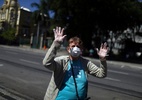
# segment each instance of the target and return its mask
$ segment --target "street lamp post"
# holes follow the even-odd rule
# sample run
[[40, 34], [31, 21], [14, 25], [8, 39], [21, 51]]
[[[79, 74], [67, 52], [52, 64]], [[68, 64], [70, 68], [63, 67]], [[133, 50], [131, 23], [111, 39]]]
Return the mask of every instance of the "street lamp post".
[[38, 41], [39, 35], [40, 25], [40, 21], [38, 21], [37, 32], [36, 45], [37, 49], [38, 47]]

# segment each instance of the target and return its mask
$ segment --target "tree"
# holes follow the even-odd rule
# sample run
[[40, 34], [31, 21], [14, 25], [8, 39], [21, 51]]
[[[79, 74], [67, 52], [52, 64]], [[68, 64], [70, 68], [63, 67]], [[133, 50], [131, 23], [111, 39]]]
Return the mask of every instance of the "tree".
[[4, 30], [2, 33], [1, 35], [0, 33], [0, 37], [3, 39], [4, 43], [9, 44], [7, 45], [11, 45], [16, 39], [16, 38], [15, 34], [16, 32], [15, 28], [9, 28], [8, 30]]
[[86, 48], [90, 48], [91, 46], [91, 39], [94, 33], [99, 34], [99, 36], [104, 37], [108, 37], [109, 33], [109, 31], [113, 31], [114, 35], [114, 36], [118, 36], [123, 33], [123, 31], [129, 27], [129, 28], [133, 28], [136, 26], [141, 24], [142, 22], [142, 3], [137, 0], [88, 0], [52, 0], [50, 7], [50, 9], [54, 11], [55, 13], [54, 19], [58, 25], [65, 27], [66, 26], [67, 27], [66, 31], [68, 38], [76, 35], [81, 37], [83, 40], [84, 44]]
[[47, 25], [47, 21], [49, 18], [49, 12], [48, 14], [49, 9], [49, 5], [48, 0], [40, 0], [40, 1], [39, 5], [38, 3], [32, 3], [31, 5], [32, 7], [36, 7], [38, 9], [34, 11], [33, 14], [34, 23], [37, 24], [37, 36], [36, 45], [38, 48], [39, 37], [40, 27], [41, 29], [42, 35], [44, 33]]

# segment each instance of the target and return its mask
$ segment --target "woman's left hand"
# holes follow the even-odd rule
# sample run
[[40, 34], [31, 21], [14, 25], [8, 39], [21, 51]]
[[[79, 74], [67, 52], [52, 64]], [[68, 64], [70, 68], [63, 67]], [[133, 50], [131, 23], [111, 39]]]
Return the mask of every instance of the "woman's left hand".
[[96, 49], [97, 51], [98, 56], [103, 59], [107, 56], [109, 55], [107, 55], [109, 47], [107, 47], [107, 43], [105, 41], [104, 45], [103, 42], [100, 47], [100, 50]]

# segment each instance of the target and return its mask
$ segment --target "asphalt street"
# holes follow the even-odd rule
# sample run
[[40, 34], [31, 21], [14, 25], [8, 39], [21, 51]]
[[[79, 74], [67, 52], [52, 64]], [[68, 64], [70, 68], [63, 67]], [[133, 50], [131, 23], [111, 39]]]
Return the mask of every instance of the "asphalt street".
[[[121, 67], [129, 66], [130, 67], [136, 69], [142, 70], [142, 63], [141, 65], [142, 61], [139, 65], [139, 63], [123, 62], [121, 61], [107, 60], [107, 63], [117, 65], [115, 64], [119, 65], [123, 65]], [[28, 46], [19, 46], [21, 47], [13, 46], [7, 46], [1, 45], [1, 47], [10, 48], [14, 48], [25, 51], [29, 51], [39, 53], [45, 54], [46, 53], [48, 49], [44, 49], [46, 50], [42, 49], [39, 49], [31, 48]], [[62, 47], [60, 47], [62, 48], [58, 51], [57, 56], [67, 55], [68, 54], [66, 50], [66, 48]], [[92, 58], [90, 57], [85, 57], [90, 60], [94, 60], [99, 62], [99, 59]]]
[[[33, 86], [33, 88], [29, 88], [29, 85], [25, 86], [24, 83], [33, 84], [37, 87], [37, 84], [44, 84], [40, 82], [42, 81], [40, 80], [46, 80], [48, 71], [43, 68], [39, 68], [39, 65], [41, 65], [42, 58], [45, 53], [48, 51], [46, 50], [32, 49], [28, 47], [19, 47], [5, 46], [1, 45], [0, 48], [6, 48], [0, 50], [4, 50], [6, 51], [1, 51], [0, 64], [1, 71], [0, 76], [1, 76], [11, 78], [11, 83], [13, 86], [17, 86], [19, 90], [24, 92], [24, 89], [31, 90], [32, 91], [31, 95], [36, 96], [35, 94], [41, 94], [41, 96], [43, 96], [43, 92], [41, 92], [37, 90], [45, 91], [47, 86], [38, 86], [38, 88]], [[140, 64], [124, 62], [107, 60], [108, 66], [112, 66], [108, 69], [108, 77], [102, 80], [103, 79], [98, 79], [91, 76], [89, 76], [89, 94], [93, 99], [90, 100], [141, 100], [142, 98], [142, 87], [141, 83], [142, 83], [141, 79], [142, 69], [142, 65]], [[28, 96], [23, 93], [19, 93], [16, 89], [11, 91], [8, 87], [8, 83], [6, 87], [1, 86], [1, 85], [3, 81], [2, 81], [0, 81], [0, 100], [38, 100], [40, 99], [36, 99], [30, 98], [31, 96]], [[64, 47], [58, 51], [58, 56], [64, 55], [68, 54], [67, 53]], [[94, 61], [95, 61], [96, 64], [99, 64], [99, 60], [94, 58], [87, 57], [87, 59]], [[18, 84], [13, 85], [15, 80], [16, 83], [18, 79], [19, 83], [23, 84], [23, 87], [18, 86]], [[39, 54], [43, 55], [39, 57], [38, 57], [35, 54]], [[5, 75], [8, 71], [9, 75]], [[14, 49], [17, 51], [9, 51], [12, 50]], [[16, 77], [14, 81], [13, 78], [11, 77]], [[9, 61], [8, 61], [4, 59], [9, 59]], [[27, 77], [28, 74], [31, 77]], [[101, 95], [101, 99], [99, 99], [100, 97], [100, 93]], [[28, 51], [29, 53], [24, 53]], [[18, 68], [20, 66], [23, 68]], [[6, 69], [5, 65], [6, 66], [8, 67]], [[42, 97], [37, 97], [37, 98], [41, 98]], [[35, 55], [29, 54], [31, 53]], [[2, 77], [1, 78], [1, 80], [3, 80]], [[10, 56], [6, 55], [9, 54]], [[43, 82], [46, 83], [46, 81]], [[108, 97], [106, 96], [109, 95]]]

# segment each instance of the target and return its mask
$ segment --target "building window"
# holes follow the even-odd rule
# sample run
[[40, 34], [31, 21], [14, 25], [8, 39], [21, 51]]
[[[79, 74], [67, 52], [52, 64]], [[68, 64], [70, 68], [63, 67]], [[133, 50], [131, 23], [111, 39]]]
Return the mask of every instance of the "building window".
[[3, 21], [5, 18], [5, 13], [2, 13], [1, 18]]
[[14, 19], [14, 10], [13, 9], [11, 10], [10, 19]]

